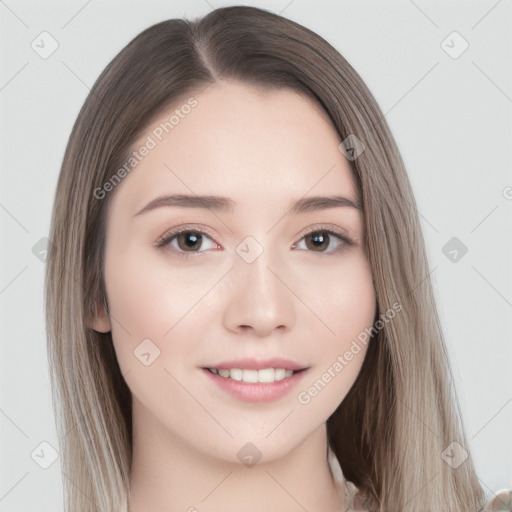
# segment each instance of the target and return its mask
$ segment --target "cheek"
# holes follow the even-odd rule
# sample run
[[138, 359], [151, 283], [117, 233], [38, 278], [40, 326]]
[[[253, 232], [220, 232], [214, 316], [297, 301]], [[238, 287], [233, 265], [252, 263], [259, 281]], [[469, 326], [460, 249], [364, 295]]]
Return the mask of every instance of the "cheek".
[[[316, 310], [324, 314], [321, 318], [325, 325], [317, 339], [314, 372], [304, 382], [297, 393], [297, 402], [312, 416], [326, 420], [336, 409], [343, 400], [358, 376], [366, 354], [368, 337], [364, 331], [372, 327], [376, 312], [376, 302], [371, 271], [365, 257], [361, 253], [345, 260], [342, 264], [323, 270], [317, 282], [325, 282], [323, 295], [318, 287]], [[315, 298], [310, 295], [311, 301]]]
[[163, 362], [163, 356], [167, 357], [168, 352], [183, 352], [181, 345], [186, 345], [186, 353], [191, 352], [194, 339], [191, 335], [178, 338], [176, 335], [184, 325], [196, 325], [198, 311], [202, 311], [201, 321], [205, 322], [208, 314], [199, 304], [223, 273], [222, 269], [212, 272], [211, 268], [197, 266], [192, 273], [187, 271], [185, 267], [169, 263], [165, 256], [148, 254], [147, 249], [145, 252], [127, 248], [117, 253], [108, 251], [105, 263], [105, 281], [110, 309], [113, 341], [121, 368], [127, 370], [133, 365], [134, 352], [143, 341], [149, 339], [160, 349], [162, 357], [159, 362]]
[[355, 251], [340, 259], [328, 261], [323, 265], [316, 265], [307, 269], [301, 269], [301, 279], [300, 296], [316, 315], [308, 315], [309, 321], [318, 323], [318, 333], [328, 345], [340, 347], [373, 323], [376, 311], [376, 300], [371, 271], [366, 258], [361, 251]]
[[340, 278], [338, 282], [334, 282], [330, 290], [329, 304], [328, 308], [329, 316], [334, 331], [345, 340], [354, 338], [362, 331], [373, 324], [376, 311], [376, 301], [371, 272], [366, 259], [362, 257], [358, 257], [340, 273]]
[[[376, 309], [376, 300], [371, 271], [366, 258], [362, 252], [358, 251], [347, 257], [343, 264], [338, 265], [335, 271], [326, 270], [323, 278], [326, 285], [322, 300], [323, 304], [318, 310], [324, 312], [324, 320], [329, 329], [324, 329], [325, 333], [323, 337], [325, 354], [331, 362], [351, 348], [359, 335], [372, 326], [375, 319]], [[351, 371], [361, 366], [366, 350], [366, 344], [356, 341], [360, 348], [353, 348], [353, 352], [357, 352], [353, 359], [355, 363], [351, 364]]]
[[168, 408], [188, 411], [190, 400], [182, 391], [178, 382], [182, 382], [187, 369], [193, 364], [196, 346], [193, 330], [198, 300], [206, 293], [211, 277], [190, 281], [190, 274], [165, 263], [165, 258], [155, 258], [151, 255], [134, 250], [122, 250], [122, 258], [112, 250], [105, 261], [105, 282], [108, 293], [111, 319], [112, 339], [118, 362], [127, 384], [134, 396], [150, 410], [163, 412]]

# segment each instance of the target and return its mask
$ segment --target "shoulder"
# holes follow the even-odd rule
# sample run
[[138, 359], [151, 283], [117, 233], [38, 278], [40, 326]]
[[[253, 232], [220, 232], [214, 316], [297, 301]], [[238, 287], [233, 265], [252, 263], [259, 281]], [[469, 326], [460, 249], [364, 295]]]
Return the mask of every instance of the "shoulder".
[[367, 505], [367, 501], [364, 495], [359, 493], [355, 493], [351, 498], [349, 502], [349, 512], [371, 512]]
[[358, 491], [357, 487], [348, 481], [346, 486], [347, 492], [347, 501], [348, 505], [347, 512], [372, 512], [369, 506], [368, 501], [365, 495]]
[[502, 511], [505, 512], [512, 512], [512, 489], [505, 489], [500, 491], [490, 498], [482, 512]]

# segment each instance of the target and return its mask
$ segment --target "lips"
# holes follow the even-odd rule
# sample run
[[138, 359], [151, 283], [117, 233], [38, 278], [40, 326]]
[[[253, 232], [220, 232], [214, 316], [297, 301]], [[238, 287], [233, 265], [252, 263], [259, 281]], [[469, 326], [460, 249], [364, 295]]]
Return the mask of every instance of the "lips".
[[246, 360], [226, 361], [218, 365], [239, 365], [264, 366], [268, 368], [250, 369], [222, 369], [213, 371], [208, 367], [203, 367], [202, 371], [208, 380], [227, 394], [239, 400], [249, 402], [269, 402], [278, 400], [285, 397], [297, 385], [307, 372], [307, 367], [295, 370], [282, 368], [275, 370], [266, 366], [276, 364], [296, 368], [301, 366], [293, 362], [281, 359], [269, 359], [264, 361]]
[[229, 370], [235, 368], [251, 370], [260, 370], [270, 368], [281, 368], [287, 370], [297, 371], [307, 369], [309, 366], [300, 364], [290, 359], [276, 357], [274, 358], [263, 359], [245, 358], [241, 359], [224, 361], [217, 363], [205, 365], [201, 368], [221, 370], [219, 369], [225, 369]]

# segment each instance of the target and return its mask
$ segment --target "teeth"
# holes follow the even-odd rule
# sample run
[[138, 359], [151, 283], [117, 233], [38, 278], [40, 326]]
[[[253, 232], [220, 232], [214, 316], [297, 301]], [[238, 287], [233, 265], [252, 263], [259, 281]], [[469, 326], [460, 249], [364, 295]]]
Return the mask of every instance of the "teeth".
[[210, 371], [225, 378], [230, 378], [234, 380], [250, 383], [271, 383], [289, 377], [293, 374], [293, 370], [287, 370], [280, 368], [277, 369], [271, 368], [257, 370], [241, 369], [237, 368], [229, 369], [218, 369], [209, 368]]
[[235, 380], [241, 381], [242, 379], [243, 381], [243, 370], [239, 369], [231, 369], [233, 370], [228, 370], [230, 373], [229, 377]]
[[291, 371], [287, 371], [283, 369], [275, 369], [274, 373], [274, 377], [276, 381], [278, 381], [283, 379], [287, 376], [289, 376], [289, 372]]

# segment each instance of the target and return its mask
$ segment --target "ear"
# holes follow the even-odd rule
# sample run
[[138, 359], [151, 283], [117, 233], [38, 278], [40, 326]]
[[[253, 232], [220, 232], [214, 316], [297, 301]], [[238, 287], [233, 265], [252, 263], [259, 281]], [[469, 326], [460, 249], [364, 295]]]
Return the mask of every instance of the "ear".
[[111, 326], [109, 317], [106, 312], [105, 307], [95, 303], [94, 310], [94, 316], [87, 321], [87, 326], [92, 329], [98, 332], [106, 333], [111, 330]]

